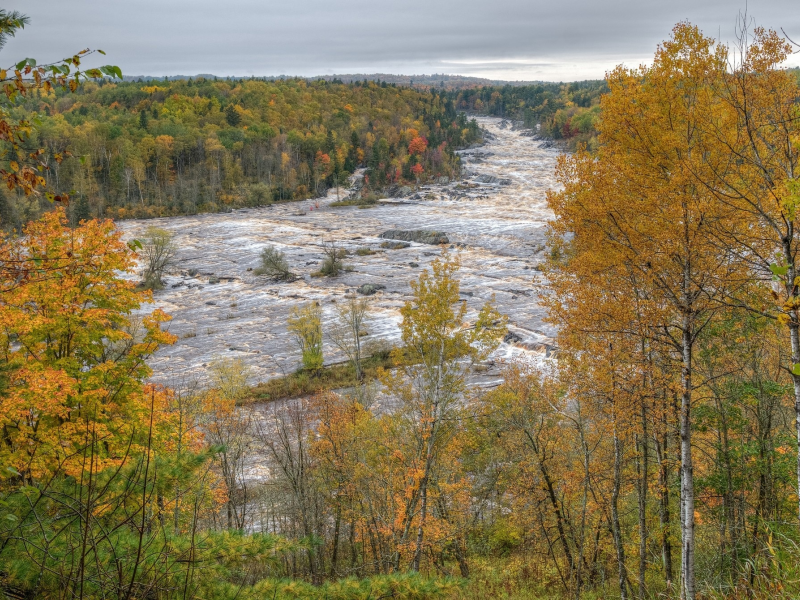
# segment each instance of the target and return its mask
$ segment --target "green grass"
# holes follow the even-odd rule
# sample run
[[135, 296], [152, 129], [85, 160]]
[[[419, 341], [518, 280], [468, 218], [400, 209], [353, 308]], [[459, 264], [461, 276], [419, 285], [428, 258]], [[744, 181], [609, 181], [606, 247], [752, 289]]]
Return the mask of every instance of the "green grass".
[[[357, 382], [354, 369], [349, 362], [331, 365], [315, 371], [299, 370], [284, 377], [280, 377], [251, 387], [240, 402], [242, 404], [273, 401], [283, 399], [288, 399], [315, 393], [324, 390], [349, 387], [355, 386]], [[389, 369], [394, 366], [388, 350], [383, 351], [364, 359], [362, 363], [362, 370], [366, 381], [377, 379], [377, 372], [379, 368]]]

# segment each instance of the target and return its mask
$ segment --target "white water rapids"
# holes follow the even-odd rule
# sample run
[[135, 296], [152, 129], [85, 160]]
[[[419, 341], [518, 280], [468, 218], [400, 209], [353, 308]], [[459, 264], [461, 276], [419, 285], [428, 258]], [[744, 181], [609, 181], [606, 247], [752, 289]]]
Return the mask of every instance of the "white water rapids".
[[[380, 250], [379, 234], [390, 229], [421, 229], [445, 232], [461, 257], [461, 290], [473, 317], [482, 304], [494, 297], [499, 310], [509, 316], [510, 330], [519, 338], [502, 344], [495, 354], [496, 363], [519, 354], [542, 358], [551, 348], [553, 329], [545, 323], [535, 297], [544, 280], [535, 267], [543, 260], [545, 223], [551, 216], [545, 204], [545, 191], [555, 185], [554, 168], [558, 153], [496, 118], [478, 118], [480, 125], [492, 134], [483, 147], [461, 152], [466, 177], [461, 182], [422, 186], [415, 198], [391, 199], [369, 209], [327, 206], [337, 198], [334, 190], [324, 199], [226, 213], [121, 222], [127, 238], [140, 236], [149, 225], [171, 230], [179, 248], [177, 265], [165, 275], [166, 288], [154, 294], [154, 303], [174, 318], [166, 327], [180, 339], [172, 346], [161, 348], [150, 361], [154, 380], [168, 384], [189, 378], [204, 379], [205, 366], [216, 357], [240, 357], [252, 368], [253, 384], [295, 370], [300, 364], [299, 352], [287, 331], [286, 320], [292, 307], [312, 300], [321, 303], [325, 320], [332, 319], [334, 303], [364, 283], [385, 285], [385, 289], [370, 297], [373, 314], [365, 340], [397, 340], [400, 307], [410, 298], [410, 282], [443, 250], [439, 247], [413, 243], [407, 248], [358, 257], [354, 251], [363, 247]], [[293, 283], [276, 283], [253, 275], [262, 249], [271, 244], [285, 253], [292, 270], [302, 277]], [[333, 240], [352, 254], [344, 261], [354, 270], [334, 278], [310, 278], [323, 259], [322, 244]], [[343, 359], [327, 339], [324, 348], [327, 363]], [[492, 368], [482, 376], [484, 385], [496, 379], [497, 369]], [[213, 276], [221, 282], [208, 283]]]

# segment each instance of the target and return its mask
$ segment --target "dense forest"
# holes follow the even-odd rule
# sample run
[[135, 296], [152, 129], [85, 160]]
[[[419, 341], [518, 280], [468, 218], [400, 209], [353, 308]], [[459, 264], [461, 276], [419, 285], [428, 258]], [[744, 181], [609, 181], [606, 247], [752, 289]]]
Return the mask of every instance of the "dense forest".
[[[44, 176], [50, 189], [70, 193], [74, 201], [70, 211], [74, 222], [92, 216], [118, 218], [162, 216], [226, 210], [236, 207], [260, 206], [276, 201], [316, 197], [335, 185], [346, 185], [349, 176], [359, 167], [366, 167], [365, 194], [395, 183], [410, 183], [440, 176], [457, 177], [460, 165], [452, 150], [479, 140], [480, 134], [476, 124], [467, 120], [446, 96], [366, 81], [347, 84], [300, 80], [196, 80], [125, 82], [101, 79], [85, 83], [74, 92], [57, 89], [33, 91], [10, 108], [11, 119], [39, 120], [35, 132], [25, 143], [31, 148], [43, 148], [51, 159]], [[9, 192], [0, 197], [0, 216], [4, 223], [17, 226], [39, 214], [44, 205]], [[62, 162], [51, 160], [59, 154]]]
[[[218, 359], [207, 365], [210, 385], [175, 385], [172, 389], [150, 383], [147, 359], [177, 339], [164, 328], [170, 315], [139, 310], [154, 294], [120, 275], [130, 274], [165, 231], [152, 229], [149, 238], [124, 242], [112, 219], [74, 219], [74, 208], [86, 197], [90, 210], [189, 210], [177, 201], [213, 179], [224, 191], [223, 157], [260, 174], [247, 188], [265, 184], [268, 202], [285, 182], [244, 150], [263, 143], [264, 153], [296, 166], [295, 194], [319, 193], [332, 176], [363, 163], [379, 186], [405, 177], [400, 163], [421, 166], [412, 177], [458, 168], [447, 150], [479, 132], [454, 110], [468, 101], [528, 103], [540, 116], [582, 93], [579, 85], [480, 91], [456, 98], [380, 86], [304, 82], [169, 82], [187, 93], [162, 96], [156, 84], [96, 82], [101, 76], [119, 79], [117, 67], [106, 66], [74, 73], [88, 56], [81, 54], [50, 67], [26, 59], [1, 75], [0, 138], [8, 161], [0, 173], [14, 196], [49, 208], [0, 240], [0, 590], [10, 598], [125, 598], [125, 599], [636, 598], [790, 600], [800, 596], [800, 89], [796, 74], [781, 67], [793, 46], [771, 30], [745, 28], [736, 49], [721, 45], [681, 22], [647, 67], [611, 71], [598, 102], [591, 91], [585, 111], [598, 108], [594, 146], [561, 156], [556, 174], [560, 187], [546, 196], [552, 215], [548, 256], [542, 266], [550, 289], [541, 299], [557, 329], [557, 354], [545, 364], [509, 363], [495, 388], [470, 387], [469, 381], [506, 337], [506, 319], [491, 301], [473, 312], [460, 297], [458, 253], [445, 250], [412, 281], [410, 298], [401, 308], [397, 345], [380, 356], [366, 356], [361, 333], [369, 325], [371, 297], [343, 296], [329, 322], [315, 301], [294, 308], [287, 322], [304, 367], [281, 382], [316, 381], [315, 392], [255, 407], [242, 361]], [[278, 91], [248, 100], [246, 89], [279, 90], [295, 99], [285, 111], [315, 124], [297, 140], [256, 115], [255, 104], [268, 113]], [[335, 393], [322, 359], [322, 336], [330, 336], [347, 357], [349, 393]], [[81, 153], [82, 131], [119, 127], [117, 153], [103, 159]], [[355, 119], [345, 105], [320, 123], [313, 100], [361, 100], [357, 129], [329, 127], [331, 119]], [[141, 183], [112, 166], [129, 143], [127, 158], [149, 149]], [[285, 257], [273, 247], [263, 253], [263, 268], [293, 285]], [[421, 121], [393, 122], [383, 102], [417, 107]], [[22, 15], [0, 11], [0, 40], [26, 24]], [[182, 147], [178, 117], [203, 124], [193, 145]], [[51, 112], [36, 125], [18, 118], [34, 102]], [[378, 385], [397, 404], [378, 412], [370, 405]], [[251, 477], [256, 449], [270, 458], [261, 480]], [[343, 256], [332, 246], [323, 276], [335, 277]], [[52, 127], [72, 128], [62, 146], [51, 147]], [[114, 189], [129, 204], [115, 205], [104, 195]], [[83, 184], [68, 199], [60, 183]]]
[[567, 148], [573, 150], [581, 143], [592, 149], [596, 148], [597, 142], [596, 124], [600, 114], [600, 97], [609, 90], [607, 84], [603, 79], [569, 83], [539, 83], [531, 85], [517, 86], [510, 85], [481, 87], [454, 91], [448, 94], [458, 109], [523, 121], [526, 127], [536, 131], [543, 137], [554, 140], [564, 140]]

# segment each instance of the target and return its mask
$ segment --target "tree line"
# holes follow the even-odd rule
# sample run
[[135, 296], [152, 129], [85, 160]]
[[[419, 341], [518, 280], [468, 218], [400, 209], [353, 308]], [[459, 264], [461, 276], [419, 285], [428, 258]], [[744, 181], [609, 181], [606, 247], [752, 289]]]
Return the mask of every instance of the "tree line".
[[597, 124], [600, 114], [600, 97], [609, 91], [605, 80], [588, 80], [568, 83], [549, 83], [545, 82], [529, 85], [486, 86], [447, 92], [459, 110], [481, 113], [520, 121], [546, 139], [562, 140], [567, 149], [574, 150], [581, 144], [593, 149], [597, 146]]
[[[333, 186], [347, 186], [349, 176], [360, 167], [366, 168], [364, 195], [392, 184], [409, 184], [442, 176], [455, 177], [461, 168], [453, 150], [481, 139], [477, 125], [467, 120], [444, 95], [370, 82], [344, 84], [296, 79], [263, 81], [254, 79], [240, 80], [112, 81], [102, 77], [74, 89], [36, 89], [9, 108], [9, 119], [39, 123], [25, 143], [26, 150], [43, 149], [48, 168], [42, 175], [52, 191], [72, 194], [71, 218], [74, 223], [89, 217], [131, 218], [188, 214], [317, 197]], [[38, 215], [47, 206], [12, 190], [0, 196], [0, 217], [6, 227], [17, 226]]]

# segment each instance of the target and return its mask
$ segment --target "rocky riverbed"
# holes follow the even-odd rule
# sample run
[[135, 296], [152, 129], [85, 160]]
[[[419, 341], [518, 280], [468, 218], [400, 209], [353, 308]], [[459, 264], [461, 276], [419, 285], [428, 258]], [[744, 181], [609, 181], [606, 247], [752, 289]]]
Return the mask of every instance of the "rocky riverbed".
[[[461, 255], [461, 292], [472, 314], [494, 296], [499, 310], [509, 315], [511, 334], [494, 355], [494, 365], [483, 371], [481, 384], [492, 385], [503, 360], [522, 354], [537, 359], [550, 354], [553, 333], [535, 299], [544, 281], [536, 268], [545, 256], [545, 223], [550, 216], [545, 203], [545, 190], [554, 186], [554, 167], [559, 152], [500, 119], [478, 118], [480, 124], [488, 133], [485, 146], [461, 152], [466, 178], [457, 182], [443, 182], [403, 191], [371, 208], [329, 206], [337, 198], [334, 190], [324, 199], [233, 212], [151, 220], [126, 221], [119, 224], [129, 238], [139, 236], [149, 225], [171, 230], [179, 247], [177, 265], [165, 276], [166, 289], [155, 293], [154, 304], [173, 316], [168, 329], [180, 339], [172, 346], [161, 349], [151, 360], [154, 380], [169, 384], [180, 380], [204, 378], [204, 367], [216, 357], [239, 357], [252, 367], [253, 382], [266, 380], [297, 368], [301, 358], [285, 326], [293, 306], [314, 300], [322, 305], [325, 319], [332, 319], [334, 304], [363, 286], [372, 286], [372, 313], [366, 340], [375, 345], [390, 344], [398, 338], [399, 309], [410, 297], [410, 281], [445, 249]], [[254, 275], [262, 248], [271, 244], [285, 253], [292, 270], [300, 276], [294, 283], [279, 283]], [[333, 242], [350, 252], [345, 262], [352, 270], [334, 278], [310, 276], [321, 267], [325, 242]], [[444, 232], [449, 244], [431, 246], [429, 236], [416, 237], [423, 242], [398, 241], [404, 234], [381, 235], [391, 230]], [[325, 343], [326, 363], [342, 360], [332, 344]], [[375, 249], [374, 255], [356, 255], [359, 248]]]

